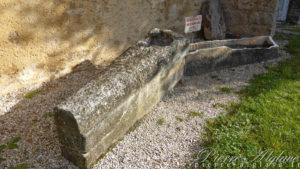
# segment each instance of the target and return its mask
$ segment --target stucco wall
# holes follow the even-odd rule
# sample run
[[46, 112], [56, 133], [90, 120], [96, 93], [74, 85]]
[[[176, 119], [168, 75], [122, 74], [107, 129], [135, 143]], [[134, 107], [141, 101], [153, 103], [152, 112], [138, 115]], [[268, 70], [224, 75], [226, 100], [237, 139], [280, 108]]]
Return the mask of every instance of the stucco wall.
[[273, 35], [275, 31], [276, 26], [276, 22], [277, 10], [278, 0], [221, 0], [224, 8], [225, 14], [225, 18], [227, 30], [228, 37], [233, 37], [238, 38], [243, 37], [247, 37], [263, 35]]
[[196, 14], [198, 13], [202, 0], [141, 0], [137, 1], [129, 0], [28, 0], [1, 0], [0, 5], [0, 74], [1, 78], [0, 83], [0, 93], [6, 93], [12, 90], [25, 86], [35, 84], [61, 76], [71, 71], [72, 67], [85, 60], [90, 60], [96, 65], [106, 65], [117, 57], [138, 40], [143, 38], [153, 27], [164, 28], [169, 28], [178, 32], [183, 32], [184, 28], [184, 17]]

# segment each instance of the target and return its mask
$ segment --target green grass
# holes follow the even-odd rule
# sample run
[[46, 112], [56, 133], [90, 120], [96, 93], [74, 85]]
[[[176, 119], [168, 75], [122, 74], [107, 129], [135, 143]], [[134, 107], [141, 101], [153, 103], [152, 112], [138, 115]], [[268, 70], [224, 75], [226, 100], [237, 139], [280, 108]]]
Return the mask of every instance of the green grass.
[[[6, 145], [0, 145], [0, 153], [4, 152], [3, 151], [6, 147]], [[7, 159], [0, 157], [0, 164]]]
[[0, 154], [6, 147], [6, 145], [0, 145]]
[[286, 24], [284, 25], [278, 26], [279, 29], [290, 31], [295, 32], [300, 32], [300, 28], [299, 25], [293, 24]]
[[287, 38], [287, 36], [290, 36], [283, 33], [276, 33], [274, 37], [274, 39], [281, 40], [286, 40]]
[[[278, 156], [283, 152], [285, 156], [291, 156], [295, 157], [300, 155], [300, 65], [300, 36], [289, 36], [289, 44], [285, 49], [294, 56], [292, 59], [279, 63], [278, 66], [268, 68], [269, 72], [265, 74], [256, 75], [250, 82], [250, 86], [239, 92], [241, 99], [240, 103], [231, 105], [227, 115], [211, 120], [207, 121], [204, 145], [205, 149], [210, 151], [205, 152], [208, 157], [204, 162], [214, 164], [217, 157], [241, 157], [236, 161], [226, 163], [238, 165], [222, 166], [212, 167], [215, 168], [242, 168], [237, 166], [242, 164], [243, 160], [250, 162], [263, 151], [269, 151], [268, 155], [273, 152], [272, 157]], [[199, 165], [203, 166], [203, 156], [198, 158]], [[291, 163], [285, 164], [283, 168], [291, 168]], [[262, 161], [264, 165], [271, 162]], [[278, 168], [278, 166], [272, 166], [269, 168]], [[215, 152], [209, 155], [208, 152]], [[296, 162], [300, 163], [299, 158]], [[245, 169], [250, 167], [241, 167]], [[266, 167], [257, 167], [261, 169]], [[258, 161], [250, 163], [253, 164]]]
[[7, 159], [0, 157], [0, 164]]
[[227, 87], [220, 87], [219, 90], [224, 93], [228, 93], [227, 94], [231, 92], [231, 88]]
[[[297, 57], [300, 57], [300, 35], [296, 35], [298, 36], [290, 36], [289, 38], [289, 42], [290, 42], [286, 48], [287, 51]], [[298, 58], [294, 59], [298, 61], [300, 59]]]
[[225, 104], [220, 103], [216, 103], [212, 105], [214, 106], [212, 107], [217, 108], [222, 108], [226, 110], [227, 110], [231, 107], [230, 106]]
[[27, 157], [29, 152], [26, 150], [24, 150], [23, 154], [26, 158]]
[[11, 168], [12, 169], [28, 169], [28, 167], [29, 169], [28, 164], [24, 163], [26, 164], [21, 164], [15, 167]]
[[219, 77], [216, 75], [211, 75], [212, 80], [213, 79], [217, 79]]
[[189, 112], [189, 116], [193, 118], [196, 117], [202, 117], [203, 115], [203, 113], [201, 112], [191, 111], [193, 112]]
[[290, 31], [295, 32], [300, 32], [300, 27], [294, 27], [292, 28], [291, 26], [290, 28], [286, 28], [284, 29]]
[[211, 75], [210, 77], [213, 79], [218, 80], [222, 80], [216, 75]]
[[54, 113], [52, 112], [48, 112], [43, 115], [44, 117], [45, 118], [54, 117]]
[[18, 148], [18, 145], [16, 143], [20, 141], [22, 139], [19, 137], [17, 137], [7, 142], [7, 147], [10, 149], [14, 149]]
[[163, 118], [161, 118], [157, 120], [157, 125], [161, 125], [165, 124], [165, 119]]
[[34, 97], [39, 94], [41, 94], [45, 91], [41, 90], [35, 90], [28, 92], [24, 97], [28, 99], [32, 99]]
[[184, 117], [180, 116], [176, 116], [176, 119], [181, 122], [184, 121]]

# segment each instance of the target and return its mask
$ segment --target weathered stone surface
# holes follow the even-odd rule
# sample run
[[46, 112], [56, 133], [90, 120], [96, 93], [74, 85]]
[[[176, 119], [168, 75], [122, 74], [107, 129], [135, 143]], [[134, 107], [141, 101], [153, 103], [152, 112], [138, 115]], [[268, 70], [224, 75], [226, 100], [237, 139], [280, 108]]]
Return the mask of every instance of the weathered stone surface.
[[224, 14], [223, 9], [220, 4], [219, 1], [220, 0], [210, 0], [203, 3], [202, 7], [201, 12], [203, 16], [203, 24], [202, 22], [204, 34], [205, 39], [210, 40], [214, 40], [225, 39], [226, 27], [224, 18]]
[[195, 75], [199, 75], [224, 68], [228, 68], [241, 65], [259, 62], [266, 60], [272, 59], [278, 57], [278, 45], [273, 41], [272, 37], [266, 36], [258, 36], [260, 37], [237, 39], [227, 40], [202, 42], [194, 44], [191, 44], [190, 49], [192, 50], [186, 58], [185, 75], [191, 76]]
[[228, 38], [237, 38], [259, 36], [270, 36], [274, 35], [276, 27], [276, 20], [277, 14], [278, 0], [221, 0], [220, 2], [224, 8], [226, 27], [226, 34]]
[[118, 58], [105, 70], [101, 76], [87, 84], [74, 95], [59, 105], [55, 109], [55, 120], [57, 127], [62, 148], [63, 155], [81, 168], [88, 168], [114, 143], [139, 119], [161, 99], [182, 77], [185, 63], [185, 56], [188, 52], [189, 45], [187, 40], [183, 37], [168, 30], [163, 30], [155, 29], [149, 33], [149, 39], [139, 42], [124, 53]]

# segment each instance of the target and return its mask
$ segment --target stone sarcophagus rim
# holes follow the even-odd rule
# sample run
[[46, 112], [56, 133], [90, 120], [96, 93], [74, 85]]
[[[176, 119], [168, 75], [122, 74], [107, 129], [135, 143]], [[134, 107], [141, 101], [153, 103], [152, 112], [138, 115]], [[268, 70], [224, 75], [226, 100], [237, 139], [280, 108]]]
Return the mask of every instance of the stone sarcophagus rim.
[[185, 58], [189, 50], [189, 42], [185, 37], [168, 30], [153, 29], [149, 34], [148, 38], [139, 42], [134, 46], [128, 49], [107, 68], [103, 72], [99, 77], [88, 83], [76, 93], [60, 104], [54, 109], [55, 115], [55, 122], [57, 126], [59, 139], [63, 156], [72, 162], [80, 168], [90, 168], [107, 149], [121, 137], [140, 119], [155, 105], [159, 102], [161, 98], [173, 88], [182, 77], [184, 72]]
[[274, 59], [278, 57], [278, 53], [279, 47], [274, 41], [271, 36], [255, 36], [257, 37], [236, 39], [223, 40], [207, 41], [191, 44], [190, 45], [190, 51], [186, 58], [185, 75], [190, 76], [199, 75], [217, 70], [248, 64], [255, 63], [267, 60]]

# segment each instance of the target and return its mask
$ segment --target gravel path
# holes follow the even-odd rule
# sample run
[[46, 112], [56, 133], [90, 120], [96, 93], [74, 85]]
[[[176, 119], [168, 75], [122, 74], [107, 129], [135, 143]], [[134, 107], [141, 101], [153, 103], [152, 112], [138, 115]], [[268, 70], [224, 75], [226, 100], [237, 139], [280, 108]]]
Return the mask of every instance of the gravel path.
[[[192, 159], [192, 155], [201, 148], [201, 135], [206, 119], [222, 115], [224, 111], [218, 104], [228, 104], [234, 101], [237, 102], [239, 98], [233, 93], [248, 85], [247, 81], [255, 74], [266, 72], [263, 66], [266, 63], [259, 63], [210, 73], [206, 75], [186, 78], [184, 84], [178, 84], [176, 88], [168, 95], [148, 114], [137, 128], [128, 134], [102, 159], [93, 167], [96, 168], [165, 168], [181, 168]], [[76, 68], [74, 73], [41, 86], [35, 86], [8, 94], [0, 97], [0, 168], [9, 168], [21, 165], [31, 168], [77, 168], [62, 157], [54, 123], [52, 110], [55, 105], [71, 95], [95, 77], [99, 75], [100, 71], [87, 62]], [[40, 89], [42, 92], [31, 99], [25, 99], [24, 94], [33, 89]], [[7, 143], [18, 137], [21, 139], [18, 142], [11, 144], [9, 148]], [[230, 88], [230, 93], [222, 92], [220, 87], [225, 87]], [[284, 57], [289, 57], [283, 50], [280, 54]], [[1, 145], [6, 145], [1, 151]], [[279, 60], [273, 60], [272, 63], [275, 63]], [[159, 120], [162, 124], [161, 125], [157, 124]]]

